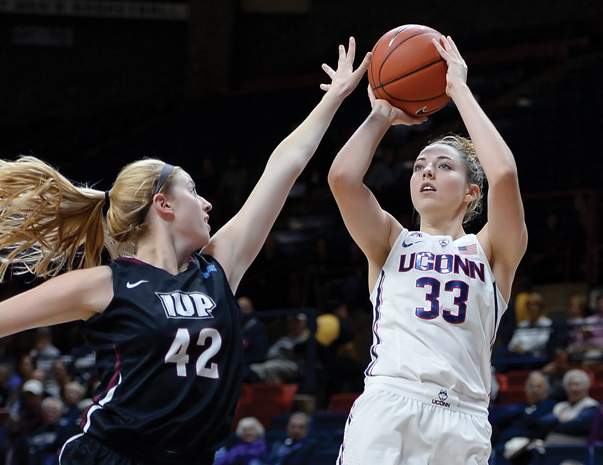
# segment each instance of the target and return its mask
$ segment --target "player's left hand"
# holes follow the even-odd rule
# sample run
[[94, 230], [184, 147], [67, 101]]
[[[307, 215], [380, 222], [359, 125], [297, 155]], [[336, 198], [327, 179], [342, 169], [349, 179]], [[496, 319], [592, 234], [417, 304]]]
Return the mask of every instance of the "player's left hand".
[[432, 40], [441, 57], [446, 61], [448, 68], [446, 77], [447, 81], [446, 93], [451, 97], [455, 86], [466, 85], [468, 68], [456, 45], [450, 36], [446, 37], [443, 35], [439, 41], [435, 39]]

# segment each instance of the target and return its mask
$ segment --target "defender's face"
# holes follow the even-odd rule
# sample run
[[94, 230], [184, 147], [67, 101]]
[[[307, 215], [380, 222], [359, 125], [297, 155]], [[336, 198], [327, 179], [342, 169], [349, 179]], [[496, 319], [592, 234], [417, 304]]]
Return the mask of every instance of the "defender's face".
[[206, 200], [197, 194], [195, 184], [189, 174], [182, 170], [179, 170], [174, 173], [174, 179], [170, 190], [169, 197], [174, 213], [174, 227], [186, 237], [190, 238], [194, 244], [193, 248], [198, 251], [209, 242], [211, 228], [209, 224], [209, 212], [213, 206]]

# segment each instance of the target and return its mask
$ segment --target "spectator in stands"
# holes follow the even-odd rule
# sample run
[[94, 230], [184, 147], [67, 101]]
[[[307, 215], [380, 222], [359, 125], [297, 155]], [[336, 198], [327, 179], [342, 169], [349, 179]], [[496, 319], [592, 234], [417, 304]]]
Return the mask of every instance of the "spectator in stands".
[[539, 370], [546, 376], [546, 377], [551, 389], [551, 396], [555, 401], [559, 402], [567, 400], [567, 394], [563, 384], [564, 375], [573, 367], [570, 363], [568, 351], [559, 348], [555, 353], [551, 361]]
[[587, 444], [599, 406], [598, 402], [588, 396], [590, 381], [589, 375], [585, 371], [578, 369], [572, 369], [565, 374], [563, 382], [569, 400], [556, 403], [551, 412], [542, 416], [532, 427], [532, 435], [528, 437], [516, 437], [506, 441], [504, 455], [512, 465], [528, 465], [532, 463], [537, 451], [541, 455], [545, 453], [546, 446], [555, 445]]
[[76, 381], [71, 381], [65, 385], [62, 393], [62, 397], [64, 408], [63, 407], [62, 417], [67, 424], [72, 424], [76, 426], [80, 424], [81, 420], [82, 411], [80, 407], [80, 403], [83, 399], [86, 392], [85, 387]]
[[244, 379], [248, 381], [249, 369], [250, 365], [254, 363], [260, 363], [265, 362], [270, 344], [269, 333], [265, 324], [258, 318], [254, 316], [254, 308], [253, 301], [248, 297], [243, 296], [238, 298], [238, 302], [241, 309], [242, 315], [241, 323], [242, 328], [244, 367], [243, 366]]
[[238, 297], [238, 302], [242, 312], [242, 332], [244, 351], [244, 359], [246, 364], [257, 363], [265, 361], [270, 346], [269, 333], [265, 324], [254, 315], [255, 310], [253, 302], [249, 297]]
[[34, 379], [30, 379], [23, 384], [21, 395], [17, 401], [11, 408], [6, 430], [11, 449], [16, 445], [21, 437], [30, 435], [44, 425], [44, 422], [41, 404], [44, 397], [44, 385], [38, 380]]
[[59, 398], [63, 395], [64, 386], [73, 380], [72, 379], [68, 372], [68, 368], [65, 362], [59, 359], [54, 361], [52, 365], [52, 375], [45, 385], [47, 392], [54, 397]]
[[603, 406], [600, 407], [597, 412], [593, 421], [593, 425], [591, 431], [588, 442], [589, 445], [603, 445]]
[[43, 422], [41, 426], [30, 434], [21, 436], [15, 445], [12, 465], [58, 465], [58, 454], [61, 448], [67, 439], [79, 433], [79, 427], [75, 424], [69, 424], [63, 420], [61, 415], [62, 409], [62, 404], [60, 400], [53, 397], [47, 397], [41, 402], [41, 407]]
[[30, 352], [30, 354], [35, 361], [38, 368], [42, 368], [48, 372], [52, 369], [52, 363], [62, 355], [60, 351], [52, 342], [52, 329], [49, 327], [41, 327], [36, 330], [36, 339], [34, 348]]
[[[527, 302], [529, 315], [529, 319], [521, 321], [517, 326], [507, 347], [500, 347], [497, 352], [497, 356], [508, 357], [520, 357], [522, 358], [513, 364], [513, 369], [534, 369], [542, 366], [542, 359], [551, 359], [556, 347], [556, 338], [553, 334], [553, 323], [551, 319], [545, 316], [545, 308], [542, 295], [538, 293], [531, 293]], [[497, 371], [502, 372], [506, 371], [509, 367], [497, 363]]]
[[573, 294], [568, 300], [567, 310], [568, 314], [567, 323], [572, 326], [581, 325], [585, 323], [585, 319], [588, 315], [588, 307], [587, 296], [584, 294]]
[[240, 420], [236, 429], [236, 434], [238, 441], [235, 445], [229, 448], [224, 447], [217, 452], [214, 465], [261, 465], [267, 450], [267, 444], [264, 437], [265, 433], [265, 429], [258, 419], [254, 417], [245, 417]]
[[526, 402], [509, 405], [495, 405], [491, 406], [489, 418], [492, 428], [492, 443], [494, 447], [503, 444], [515, 437], [526, 437], [532, 439], [538, 438], [536, 428], [541, 417], [552, 412], [555, 402], [550, 396], [550, 388], [545, 376], [540, 371], [532, 371], [525, 382], [525, 390]]
[[535, 357], [544, 357], [547, 353], [547, 344], [550, 338], [552, 330], [552, 320], [544, 315], [545, 309], [543, 298], [541, 294], [537, 293], [532, 293], [527, 302], [527, 306], [529, 314], [529, 318], [520, 322], [517, 327], [507, 348], [512, 352], [519, 355], [531, 355]]
[[527, 276], [522, 276], [514, 280], [513, 287], [513, 297], [512, 295], [515, 324], [516, 325], [525, 320], [529, 320], [529, 312], [527, 303], [532, 293], [532, 284], [530, 280]]
[[364, 366], [358, 362], [352, 332], [347, 321], [349, 315], [346, 303], [335, 306], [332, 312], [323, 314], [317, 317], [317, 328], [315, 336], [318, 343], [318, 358], [323, 374], [324, 392], [319, 393], [319, 406], [326, 407], [332, 394], [344, 391], [358, 393], [364, 389]]
[[603, 292], [597, 297], [595, 306], [597, 313], [586, 318], [584, 323], [574, 334], [568, 349], [572, 355], [582, 355], [585, 364], [592, 360], [596, 360], [600, 361], [603, 357]]
[[568, 397], [567, 401], [558, 402], [551, 413], [542, 417], [539, 423], [540, 431], [546, 433], [545, 441], [546, 445], [557, 444], [586, 444], [589, 438], [596, 414], [599, 408], [599, 403], [588, 395], [590, 384], [590, 377], [585, 371], [578, 369], [571, 369], [564, 375], [563, 383]]
[[83, 331], [82, 322], [78, 324], [71, 326], [69, 334], [69, 339], [71, 343], [70, 355], [73, 361], [72, 366], [72, 376], [79, 382], [84, 385], [88, 384], [97, 374], [95, 365], [96, 359], [96, 354], [88, 340], [85, 336]]
[[569, 349], [575, 342], [576, 338], [580, 336], [581, 329], [585, 323], [588, 310], [587, 301], [587, 296], [583, 294], [575, 294], [568, 298], [566, 309], [566, 318], [564, 322], [560, 324], [563, 331], [563, 339], [560, 346]]
[[307, 316], [302, 313], [287, 318], [288, 326], [288, 333], [280, 338], [269, 348], [266, 361], [259, 363], [250, 364], [250, 377], [252, 381], [255, 374], [255, 381], [292, 383], [299, 381], [301, 374], [300, 365], [303, 361], [307, 342], [310, 333], [307, 327]]
[[16, 368], [11, 377], [8, 383], [10, 388], [15, 388], [20, 389], [21, 385], [26, 381], [31, 378], [32, 373], [36, 366], [35, 361], [31, 355], [28, 353], [20, 356], [17, 363]]
[[310, 419], [309, 416], [302, 412], [296, 412], [291, 415], [287, 427], [287, 438], [283, 441], [276, 441], [273, 445], [268, 455], [266, 462], [267, 465], [312, 465], [312, 453], [316, 447], [316, 443], [314, 439], [308, 436]]
[[524, 276], [516, 276], [513, 282], [508, 307], [502, 316], [497, 334], [496, 343], [496, 353], [498, 354], [500, 350], [499, 348], [503, 347], [505, 351], [512, 337], [518, 323], [527, 318], [527, 299], [531, 293], [530, 289], [531, 285], [529, 279]]

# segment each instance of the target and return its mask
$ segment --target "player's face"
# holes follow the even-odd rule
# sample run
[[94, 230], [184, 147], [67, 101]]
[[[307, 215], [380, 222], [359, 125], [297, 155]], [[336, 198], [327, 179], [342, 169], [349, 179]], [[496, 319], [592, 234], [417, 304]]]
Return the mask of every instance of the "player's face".
[[186, 237], [190, 239], [192, 243], [191, 247], [195, 250], [199, 250], [208, 243], [210, 237], [209, 212], [213, 206], [206, 200], [197, 194], [195, 184], [189, 174], [182, 170], [177, 170], [174, 174], [174, 179], [170, 189], [169, 197], [175, 216], [174, 223], [174, 227]]
[[472, 199], [471, 190], [467, 182], [466, 167], [460, 154], [452, 147], [442, 144], [435, 144], [425, 148], [416, 159], [413, 169], [413, 174], [410, 182], [411, 196], [413, 204], [423, 219], [434, 214], [443, 214], [447, 217], [452, 216], [463, 216], [468, 204]]

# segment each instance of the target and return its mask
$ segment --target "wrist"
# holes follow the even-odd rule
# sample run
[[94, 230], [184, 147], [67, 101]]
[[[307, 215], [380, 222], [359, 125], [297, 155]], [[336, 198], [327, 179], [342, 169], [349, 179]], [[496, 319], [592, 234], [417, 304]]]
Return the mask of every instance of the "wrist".
[[471, 91], [466, 82], [459, 82], [457, 83], [449, 83], [447, 87], [447, 94], [454, 100], [464, 95], [472, 95]]
[[329, 96], [334, 99], [339, 101], [343, 101], [352, 91], [346, 87], [342, 85], [336, 84], [331, 84], [331, 85], [325, 95]]
[[395, 119], [395, 115], [390, 111], [385, 111], [382, 107], [374, 106], [366, 121], [373, 123], [377, 125], [387, 126], [391, 126]]

